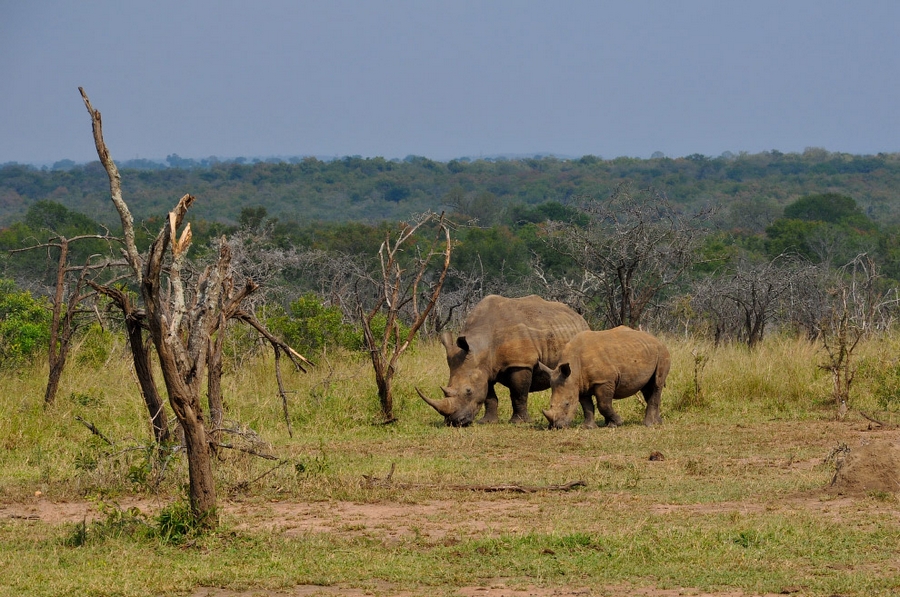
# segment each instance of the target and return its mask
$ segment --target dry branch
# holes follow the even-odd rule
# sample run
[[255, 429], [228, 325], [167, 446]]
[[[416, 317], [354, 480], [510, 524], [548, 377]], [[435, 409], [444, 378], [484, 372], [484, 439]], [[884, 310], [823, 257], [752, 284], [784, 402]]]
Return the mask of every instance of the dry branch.
[[125, 243], [125, 256], [134, 271], [140, 284], [142, 274], [142, 261], [136, 246], [133, 222], [133, 218], [127, 205], [122, 198], [121, 187], [121, 177], [105, 143], [102, 130], [102, 121], [100, 112], [94, 109], [84, 89], [79, 86], [79, 91], [92, 120], [92, 129], [98, 156], [108, 175], [110, 186], [111, 198], [119, 214], [123, 227]]
[[859, 412], [861, 416], [862, 416], [869, 421], [878, 425], [882, 427], [889, 427], [890, 425], [879, 420], [875, 418], [860, 410]]
[[586, 482], [581, 480], [561, 484], [542, 486], [532, 486], [517, 484], [483, 485], [451, 485], [449, 489], [489, 492], [536, 493], [546, 491], [568, 491], [575, 488], [586, 486]]
[[219, 448], [231, 449], [239, 451], [262, 458], [275, 461], [280, 459], [277, 456], [257, 451], [250, 448], [246, 448], [238, 446], [211, 441], [209, 441], [209, 445]]
[[93, 434], [98, 436], [104, 441], [112, 447], [115, 443], [105, 436], [94, 424], [89, 422], [78, 416], [73, 417], [81, 423], [90, 430]]
[[412, 488], [435, 488], [468, 491], [492, 492], [535, 493], [549, 491], [569, 491], [573, 489], [586, 486], [586, 482], [582, 480], [573, 481], [568, 483], [543, 486], [522, 485], [517, 483], [509, 484], [486, 485], [478, 484], [474, 485], [458, 484], [446, 486], [438, 486], [426, 484], [393, 483], [392, 479], [397, 464], [392, 462], [390, 469], [386, 477], [382, 479], [373, 475], [363, 475], [365, 488], [381, 487]]

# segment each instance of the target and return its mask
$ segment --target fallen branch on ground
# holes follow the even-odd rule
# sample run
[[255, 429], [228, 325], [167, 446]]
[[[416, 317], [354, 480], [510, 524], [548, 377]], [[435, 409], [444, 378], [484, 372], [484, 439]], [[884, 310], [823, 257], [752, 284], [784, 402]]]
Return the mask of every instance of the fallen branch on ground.
[[888, 427], [889, 425], [871, 416], [860, 410], [861, 411], [858, 411], [863, 417], [871, 422], [876, 424], [882, 427]]
[[229, 444], [225, 444], [217, 442], [209, 441], [209, 445], [219, 448], [232, 449], [269, 460], [276, 461], [280, 459], [277, 456], [260, 452], [255, 450]]
[[249, 488], [250, 485], [260, 480], [271, 473], [292, 461], [286, 459], [280, 461], [273, 467], [249, 481], [243, 481], [236, 484], [231, 488], [232, 493], [239, 491], [243, 491]]
[[482, 485], [461, 485], [439, 486], [427, 484], [411, 484], [403, 483], [393, 484], [392, 479], [397, 464], [391, 462], [391, 467], [387, 476], [383, 479], [370, 475], [362, 475], [365, 481], [364, 485], [368, 488], [377, 487], [418, 488], [427, 488], [431, 487], [438, 488], [456, 490], [490, 492], [533, 493], [548, 491], [568, 491], [580, 487], [586, 487], [586, 481], [579, 480], [561, 484], [542, 486], [533, 486], [517, 484]]
[[377, 477], [370, 475], [363, 475], [367, 487], [382, 486], [390, 486], [392, 482], [392, 477], [396, 467], [396, 463], [391, 463], [391, 467], [389, 472], [386, 478], [382, 480]]
[[448, 488], [452, 489], [489, 492], [535, 493], [545, 491], [567, 491], [579, 487], [586, 487], [586, 482], [582, 480], [578, 480], [563, 484], [550, 485], [544, 486], [531, 486], [516, 484], [484, 485], [453, 485]]
[[79, 416], [75, 416], [74, 418], [81, 423], [87, 427], [91, 432], [99, 437], [104, 441], [111, 446], [115, 443], [105, 436], [94, 424], [84, 420], [84, 419]]

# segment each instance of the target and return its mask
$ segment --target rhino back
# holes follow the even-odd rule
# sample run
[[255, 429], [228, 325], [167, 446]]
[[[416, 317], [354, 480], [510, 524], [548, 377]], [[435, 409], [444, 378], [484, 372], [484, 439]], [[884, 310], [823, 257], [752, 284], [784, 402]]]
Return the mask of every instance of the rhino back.
[[558, 364], [563, 348], [579, 332], [588, 330], [587, 323], [579, 314], [564, 304], [545, 300], [535, 295], [514, 299], [490, 295], [482, 300], [467, 318], [464, 333], [473, 350], [479, 349], [491, 355], [491, 368], [495, 373], [510, 367], [533, 366], [539, 361], [552, 368]]
[[668, 358], [668, 352], [659, 340], [647, 333], [621, 326], [611, 330], [583, 332], [572, 339], [565, 349], [562, 359], [569, 362], [574, 373], [579, 376], [581, 389], [585, 391], [598, 383], [613, 382], [617, 385], [616, 395], [626, 396], [637, 392], [645, 385], [655, 373], [660, 361]]

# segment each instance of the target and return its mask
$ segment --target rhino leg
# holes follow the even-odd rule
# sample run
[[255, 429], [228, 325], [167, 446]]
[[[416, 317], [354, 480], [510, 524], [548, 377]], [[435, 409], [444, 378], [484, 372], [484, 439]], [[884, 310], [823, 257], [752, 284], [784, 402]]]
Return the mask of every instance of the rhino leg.
[[510, 423], [524, 423], [530, 421], [527, 407], [528, 395], [532, 382], [532, 368], [516, 368], [507, 371], [507, 384], [509, 388], [513, 412]]
[[644, 396], [647, 404], [645, 412], [644, 424], [647, 426], [658, 425], [662, 424], [662, 418], [660, 413], [661, 395], [670, 367], [670, 361], [667, 354], [665, 358], [661, 358], [658, 364], [654, 375], [642, 390]]
[[600, 413], [604, 418], [606, 422], [606, 426], [611, 428], [619, 426], [623, 424], [623, 420], [619, 414], [614, 410], [613, 405], [615, 387], [611, 384], [601, 384], [596, 387], [594, 392], [597, 399], [597, 406]]
[[592, 429], [597, 427], [595, 419], [594, 399], [593, 394], [589, 393], [579, 395], [579, 402], [582, 408], [584, 416], [584, 420], [582, 427], [586, 429]]
[[488, 391], [485, 403], [485, 412], [483, 417], [476, 422], [479, 424], [492, 423], [496, 423], [499, 421], [498, 412], [498, 398], [495, 391], [494, 384], [490, 383], [488, 387]]
[[662, 389], [652, 379], [642, 391], [646, 402], [646, 407], [644, 421], [644, 426], [650, 426], [662, 424], [662, 418], [660, 413], [661, 397], [661, 393]]

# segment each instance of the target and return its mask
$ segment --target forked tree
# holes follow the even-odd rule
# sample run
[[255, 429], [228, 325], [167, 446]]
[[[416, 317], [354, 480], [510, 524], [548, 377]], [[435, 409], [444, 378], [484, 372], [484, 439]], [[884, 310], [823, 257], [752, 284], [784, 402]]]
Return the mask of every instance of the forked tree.
[[[93, 108], [84, 90], [78, 88], [91, 118], [96, 150], [109, 178], [111, 198], [119, 214], [123, 229], [125, 259], [129, 264], [143, 304], [143, 314], [159, 363], [170, 404], [183, 431], [189, 471], [189, 499], [195, 521], [199, 527], [212, 528], [218, 524], [217, 499], [210, 450], [210, 431], [207, 427], [201, 401], [201, 389], [204, 381], [211, 385], [207, 375], [221, 376], [221, 367], [209, 368], [211, 351], [216, 363], [215, 351], [221, 349], [222, 343], [210, 340], [223, 334], [227, 319], [238, 319], [264, 330], [252, 314], [241, 310], [241, 303], [259, 287], [250, 279], [236, 289], [230, 271], [231, 252], [227, 243], [221, 241], [217, 258], [197, 276], [186, 279], [182, 275], [191, 241], [190, 223], [184, 224], [186, 213], [194, 201], [193, 195], [184, 195], [169, 214], [146, 255], [141, 255], [136, 248], [133, 218], [121, 192], [120, 175], [103, 138], [101, 113]], [[276, 350], [283, 350], [300, 369], [307, 360], [268, 335]], [[196, 280], [188, 287], [188, 279]]]
[[[383, 421], [387, 424], [396, 420], [393, 407], [393, 380], [399, 358], [409, 346], [437, 303], [450, 266], [452, 247], [449, 229], [443, 215], [425, 214], [412, 223], [404, 223], [395, 238], [388, 236], [379, 249], [379, 277], [368, 280], [374, 287], [375, 302], [368, 308], [364, 307], [359, 291], [357, 294], [357, 313], [364, 332], [364, 341], [373, 365]], [[437, 233], [431, 242], [416, 242], [416, 234], [422, 227], [436, 221]], [[384, 329], [379, 331], [375, 322], [380, 314]], [[404, 254], [408, 251], [412, 254], [411, 260]], [[433, 265], [436, 260], [440, 264], [436, 270]], [[409, 323], [403, 330], [403, 322]]]
[[92, 276], [110, 266], [108, 258], [92, 264], [92, 258], [82, 265], [74, 265], [70, 263], [70, 246], [80, 241], [91, 240], [116, 241], [108, 235], [88, 234], [68, 238], [62, 235], [50, 238], [47, 242], [11, 251], [11, 253], [19, 253], [38, 249], [58, 252], [55, 284], [50, 304], [51, 314], [48, 354], [49, 371], [44, 400], [46, 406], [52, 405], [55, 401], [63, 372], [67, 363], [74, 336], [80, 324], [86, 319], [82, 316], [92, 311], [85, 308], [85, 302], [96, 294], [94, 290], [87, 289], [92, 283]]

